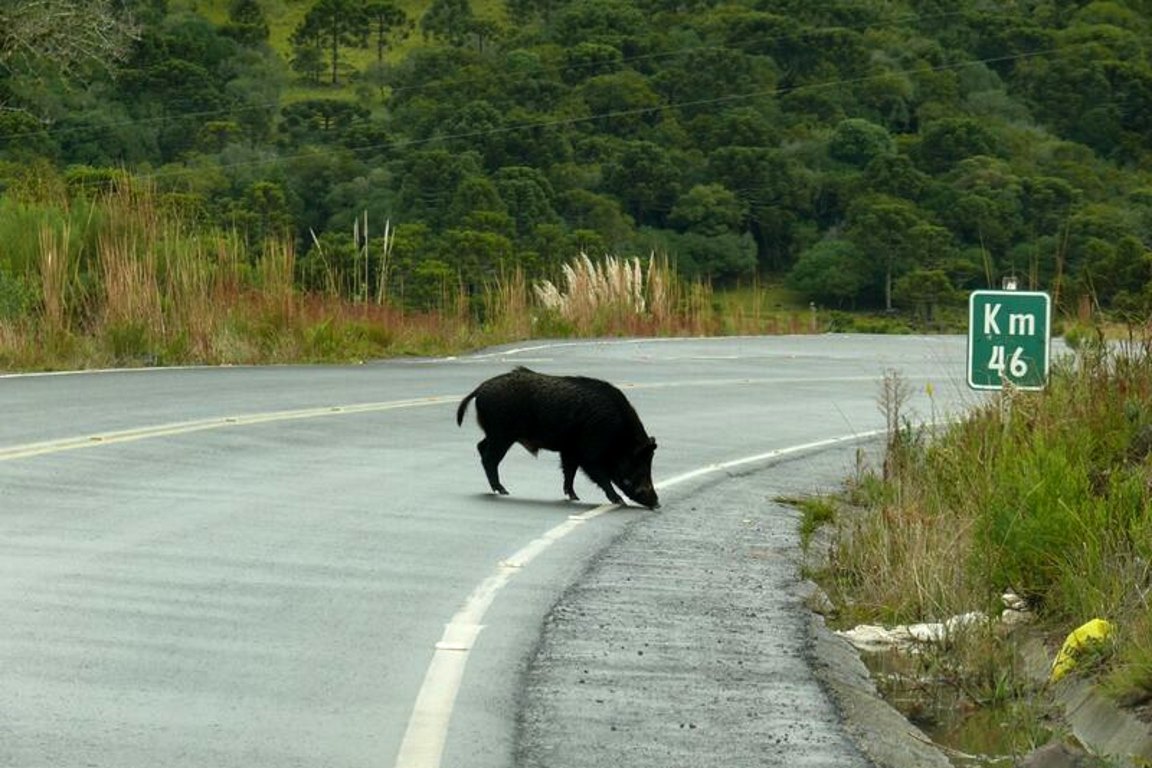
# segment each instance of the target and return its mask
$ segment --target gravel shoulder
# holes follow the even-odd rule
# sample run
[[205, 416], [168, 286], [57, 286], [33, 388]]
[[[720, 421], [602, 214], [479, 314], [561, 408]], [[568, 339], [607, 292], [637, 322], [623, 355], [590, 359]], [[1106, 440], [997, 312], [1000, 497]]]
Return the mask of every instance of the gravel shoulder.
[[517, 721], [516, 765], [526, 768], [624, 765], [634, 768], [679, 766], [876, 766], [896, 768], [948, 766], [948, 762], [923, 734], [880, 699], [854, 649], [827, 630], [805, 604], [813, 586], [802, 581], [797, 511], [774, 500], [835, 489], [852, 470], [856, 449], [849, 447], [792, 458], [752, 472], [662, 493], [663, 510], [642, 516], [608, 547], [549, 612], [535, 655], [523, 675], [524, 703]]

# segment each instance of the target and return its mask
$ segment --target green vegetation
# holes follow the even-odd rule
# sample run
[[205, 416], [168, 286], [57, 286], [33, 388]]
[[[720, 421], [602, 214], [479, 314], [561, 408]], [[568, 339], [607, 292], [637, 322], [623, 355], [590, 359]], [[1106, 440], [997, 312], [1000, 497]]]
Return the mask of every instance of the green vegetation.
[[[712, 0], [686, 5], [653, 0], [436, 0], [421, 3], [402, 0], [16, 0], [0, 9], [0, 179], [5, 231], [38, 230], [37, 206], [77, 213], [118, 174], [131, 176], [176, 210], [189, 237], [207, 241], [222, 232], [243, 248], [233, 255], [253, 270], [266, 250], [292, 249], [296, 290], [356, 301], [356, 281], [330, 282], [334, 274], [355, 275], [365, 246], [375, 254], [386, 222], [393, 241], [388, 273], [366, 276], [395, 312], [441, 311], [448, 276], [473, 300], [502, 276], [521, 270], [527, 282], [561, 279], [561, 268], [583, 253], [629, 260], [659, 254], [687, 283], [707, 283], [716, 302], [732, 285], [788, 285], [801, 307], [902, 312], [902, 323], [939, 323], [968, 292], [1016, 272], [1027, 286], [1050, 290], [1065, 315], [1089, 309], [1142, 318], [1152, 302], [1152, 12], [1138, 0], [1018, 0], [945, 6], [925, 0], [847, 2], [828, 0]], [[38, 258], [0, 244], [1, 306], [45, 312]], [[359, 242], [349, 235], [366, 214], [374, 230]], [[45, 23], [65, 12], [75, 23]]]
[[787, 500], [781, 499], [784, 503], [791, 503], [799, 509], [802, 515], [800, 525], [801, 544], [806, 550], [809, 546], [813, 536], [819, 529], [835, 520], [836, 506], [832, 500], [819, 497]]
[[[356, 223], [356, 239], [319, 238], [305, 261], [298, 258], [291, 238], [266, 238], [257, 250], [234, 230], [213, 228], [189, 220], [180, 202], [127, 178], [108, 179], [106, 191], [69, 200], [61, 193], [58, 202], [29, 203], [0, 198], [0, 234], [10, 266], [0, 270], [0, 369], [17, 370], [204, 363], [211, 364], [364, 360], [388, 356], [442, 354], [539, 335], [661, 335], [757, 332], [765, 328], [800, 328], [811, 312], [756, 300], [768, 290], [739, 295], [748, 306], [725, 314], [704, 282], [682, 280], [664, 258], [593, 260], [584, 255], [565, 265], [563, 289], [545, 280], [529, 282], [521, 268], [506, 269], [475, 289], [444, 264], [425, 262], [418, 285], [389, 281], [394, 233], [387, 227], [370, 243], [363, 235], [371, 224], [365, 217]], [[298, 288], [302, 278], [317, 286], [309, 292]]]
[[[881, 401], [889, 417], [889, 439], [882, 468], [853, 480], [850, 512], [837, 510], [839, 537], [827, 570], [818, 577], [836, 606], [837, 624], [935, 622], [978, 609], [998, 616], [1000, 595], [1009, 589], [1024, 598], [1037, 618], [1027, 631], [1044, 633], [1054, 653], [1067, 633], [1091, 619], [1104, 618], [1117, 628], [1112, 638], [1079, 673], [1092, 675], [1122, 704], [1136, 704], [1152, 699], [1152, 435], [1152, 341], [1131, 341], [1118, 347], [1089, 338], [1055, 368], [1049, 389], [1038, 393], [1008, 392], [948, 428], [913, 429], [900, 412], [908, 394], [896, 377], [888, 379]], [[1036, 710], [1037, 689], [1018, 669], [1015, 653], [1017, 634], [990, 625], [957, 633], [944, 652], [920, 657], [936, 677], [953, 681], [965, 701], [949, 706], [1001, 706], [1006, 700], [1023, 701]]]
[[[994, 604], [1007, 587], [1026, 597], [1054, 635], [1096, 615], [1119, 628], [1095, 669], [1105, 688], [1127, 703], [1152, 697], [1152, 514], [1152, 344], [1131, 344], [1117, 355], [1088, 330], [1103, 315], [1134, 327], [1152, 315], [1152, 9], [1146, 0], [694, 0], [85, 0], [11, 0], [0, 5], [0, 369], [333, 360], [445, 352], [536, 335], [763, 333], [955, 327], [965, 295], [1014, 273], [1025, 287], [1048, 290], [1079, 351], [1042, 394], [1012, 393], [948, 430], [918, 432], [901, 420], [902, 384], [890, 376], [882, 396], [891, 435], [883, 469], [853, 488], [865, 512], [848, 520], [825, 581], [846, 622], [935, 619]], [[1002, 638], [985, 634], [963, 639], [964, 697], [977, 704], [1020, 697]], [[805, 539], [833, 510], [815, 502], [806, 508]]]

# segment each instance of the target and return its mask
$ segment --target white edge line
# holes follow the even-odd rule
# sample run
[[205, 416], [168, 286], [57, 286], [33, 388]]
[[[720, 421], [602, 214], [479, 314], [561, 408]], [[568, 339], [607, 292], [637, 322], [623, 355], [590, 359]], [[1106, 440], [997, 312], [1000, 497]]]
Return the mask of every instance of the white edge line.
[[[447, 624], [441, 639], [437, 642], [407, 725], [395, 763], [395, 768], [439, 768], [441, 762], [454, 707], [470, 652], [483, 627], [483, 619], [498, 593], [512, 577], [555, 543], [579, 528], [583, 524], [619, 506], [609, 503], [572, 517], [549, 530], [498, 564], [496, 571], [479, 585]], [[657, 489], [664, 489], [699, 477], [843, 444], [863, 441], [884, 434], [886, 430], [878, 429], [800, 444], [706, 466], [666, 479], [656, 484]]]

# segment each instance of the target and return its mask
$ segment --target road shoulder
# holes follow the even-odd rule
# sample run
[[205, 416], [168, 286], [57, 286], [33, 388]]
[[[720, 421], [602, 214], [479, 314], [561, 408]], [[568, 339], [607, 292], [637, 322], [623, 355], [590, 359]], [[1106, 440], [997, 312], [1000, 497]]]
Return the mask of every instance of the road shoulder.
[[797, 511], [775, 500], [836, 488], [851, 468], [853, 448], [824, 451], [666, 494], [664, 511], [642, 516], [608, 547], [550, 611], [533, 659], [524, 674], [525, 703], [518, 718], [517, 766], [667, 766], [671, 765], [862, 766], [948, 766], [948, 762], [923, 735], [880, 699], [855, 652], [828, 631], [804, 603], [810, 588], [801, 578]]

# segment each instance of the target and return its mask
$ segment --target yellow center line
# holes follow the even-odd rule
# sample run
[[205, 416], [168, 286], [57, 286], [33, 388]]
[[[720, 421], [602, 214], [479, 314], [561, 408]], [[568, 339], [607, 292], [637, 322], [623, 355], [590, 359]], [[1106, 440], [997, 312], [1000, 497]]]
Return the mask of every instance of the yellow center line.
[[433, 396], [406, 400], [331, 406], [220, 417], [135, 428], [83, 436], [77, 436], [0, 448], [0, 461], [8, 461], [88, 448], [126, 443], [149, 439], [175, 436], [203, 431], [265, 424], [270, 423], [429, 406], [457, 402], [461, 396]]
[[[176, 436], [204, 431], [360, 413], [378, 412], [459, 402], [462, 395], [442, 395], [391, 401], [327, 406], [293, 410], [227, 416], [141, 427], [96, 434], [67, 437], [54, 440], [0, 447], [0, 461], [10, 461], [100, 446], [115, 445], [149, 439]], [[688, 387], [746, 386], [818, 383], [832, 381], [875, 381], [875, 376], [838, 376], [834, 377], [785, 377], [721, 379], [673, 382], [623, 383], [621, 389], [654, 389]]]

